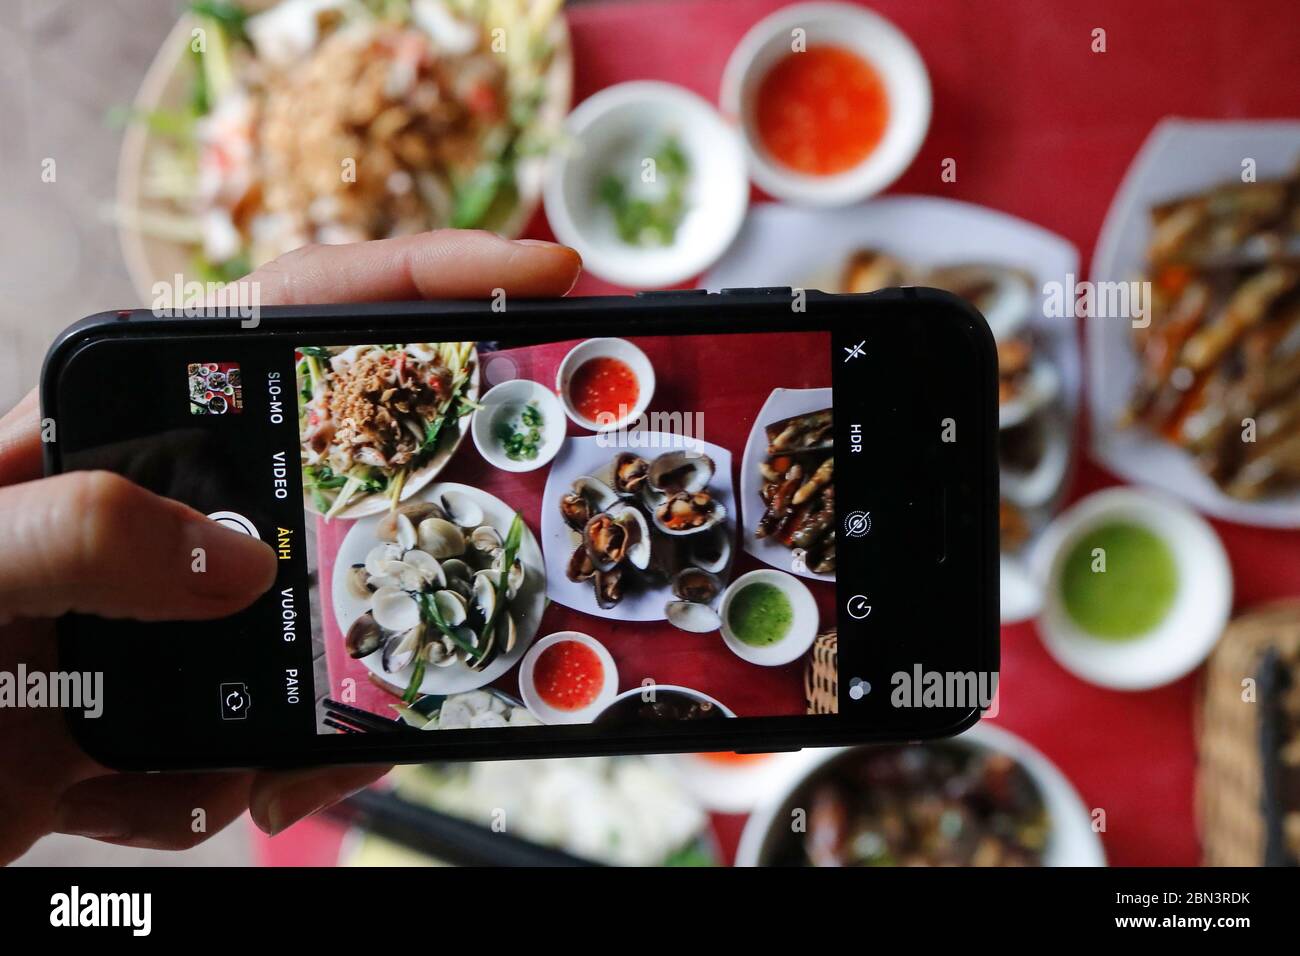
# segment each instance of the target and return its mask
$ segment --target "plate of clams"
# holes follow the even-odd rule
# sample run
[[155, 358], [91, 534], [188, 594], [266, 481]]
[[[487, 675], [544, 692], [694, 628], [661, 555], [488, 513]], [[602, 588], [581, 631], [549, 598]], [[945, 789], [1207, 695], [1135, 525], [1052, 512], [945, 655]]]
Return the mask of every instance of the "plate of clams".
[[541, 549], [522, 517], [495, 496], [463, 484], [444, 482], [429, 486], [418, 497], [401, 503], [396, 510], [358, 520], [345, 537], [336, 556], [332, 580], [333, 607], [346, 652], [387, 682], [420, 694], [454, 694], [477, 689], [500, 677], [520, 659], [537, 632], [545, 605], [545, 574]]
[[547, 593], [553, 601], [582, 612], [624, 621], [668, 620], [683, 630], [704, 634], [718, 629], [717, 601], [725, 587], [733, 557], [736, 507], [732, 485], [730, 453], [719, 446], [685, 436], [654, 432], [636, 432], [637, 447], [616, 447], [604, 436], [570, 438], [552, 464], [544, 493], [541, 530], [546, 555]]

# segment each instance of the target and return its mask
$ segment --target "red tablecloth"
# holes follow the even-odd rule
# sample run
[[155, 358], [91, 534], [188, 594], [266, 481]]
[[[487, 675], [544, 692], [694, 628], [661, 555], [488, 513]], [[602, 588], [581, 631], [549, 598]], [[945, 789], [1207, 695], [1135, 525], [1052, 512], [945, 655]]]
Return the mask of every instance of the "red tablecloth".
[[[941, 195], [987, 205], [1038, 223], [1075, 242], [1087, 263], [1104, 215], [1131, 159], [1154, 123], [1165, 115], [1222, 118], [1300, 116], [1300, 22], [1291, 3], [1275, 0], [1249, 2], [1092, 0], [1086, 4], [1045, 4], [1031, 0], [916, 2], [883, 0], [869, 4], [909, 34], [925, 59], [934, 87], [934, 115], [929, 135], [914, 164], [890, 191]], [[1030, 624], [1003, 630], [1000, 724], [1029, 739], [1061, 767], [1090, 807], [1104, 811], [1106, 852], [1112, 865], [1192, 865], [1199, 859], [1193, 809], [1195, 676], [1156, 691], [1137, 694], [1101, 690], [1075, 679], [1047, 657]], [[577, 101], [612, 83], [645, 77], [677, 82], [716, 102], [722, 69], [737, 40], [763, 15], [785, 4], [778, 0], [681, 0], [674, 2], [629, 2], [575, 7], [568, 13], [574, 34]], [[1300, 534], [1215, 523], [1232, 559], [1238, 608], [1300, 592]], [[322, 825], [311, 823], [264, 847], [266, 862], [329, 862], [336, 842]], [[1114, 482], [1086, 461], [1075, 478], [1075, 497]], [[957, 182], [940, 181], [941, 162], [950, 157], [957, 161]], [[584, 277], [578, 294], [609, 292], [612, 287]], [[1106, 30], [1106, 53], [1091, 53], [1092, 30]], [[722, 842], [730, 847], [737, 821], [724, 822]], [[529, 234], [551, 236], [540, 215]]]
[[[656, 388], [648, 412], [700, 412], [701, 438], [732, 452], [732, 485], [739, 501], [739, 465], [755, 416], [773, 388], [821, 388], [830, 386], [829, 337], [768, 334], [729, 336], [726, 347], [700, 351], [682, 347], [681, 341], [662, 337], [636, 339], [656, 370]], [[591, 634], [609, 650], [618, 670], [620, 692], [641, 685], [644, 680], [690, 687], [719, 699], [740, 716], [793, 715], [805, 712], [802, 659], [783, 667], [763, 667], [740, 660], [716, 638], [682, 632], [666, 622], [622, 622], [591, 616], [553, 602], [543, 615], [538, 637], [568, 629]], [[330, 585], [337, 548], [354, 521], [319, 522], [320, 586], [332, 694], [350, 677], [355, 681], [356, 706], [389, 716], [393, 697], [369, 681], [366, 665], [347, 656], [331, 607]], [[488, 492], [522, 513], [528, 526], [540, 537], [542, 508], [559, 506], [542, 495], [551, 466], [515, 475], [488, 465], [468, 436], [438, 479], [463, 483]], [[509, 363], [516, 377], [549, 384], [574, 341], [496, 352], [485, 363], [489, 380], [494, 367]], [[809, 581], [825, 621], [833, 620], [834, 585]], [[736, 547], [733, 577], [763, 565]], [[517, 694], [517, 666], [494, 684]], [[563, 566], [569, 554], [548, 554], [546, 564]], [[590, 434], [569, 423], [570, 435]], [[772, 353], [779, 352], [782, 361], [773, 363]]]

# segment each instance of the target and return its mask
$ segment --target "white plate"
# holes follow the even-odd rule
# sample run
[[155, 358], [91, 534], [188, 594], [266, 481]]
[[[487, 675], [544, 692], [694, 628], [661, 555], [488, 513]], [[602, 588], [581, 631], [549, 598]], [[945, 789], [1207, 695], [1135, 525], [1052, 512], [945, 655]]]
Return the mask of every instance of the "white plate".
[[[481, 671], [475, 671], [460, 663], [444, 667], [427, 667], [420, 688], [420, 693], [445, 695], [477, 689], [504, 675], [523, 655], [536, 633], [545, 607], [544, 568], [541, 550], [531, 530], [526, 525], [518, 554], [525, 569], [525, 579], [510, 606], [516, 615], [517, 643], [510, 652], [498, 656]], [[381, 516], [372, 516], [357, 521], [345, 537], [336, 555], [332, 581], [332, 596], [336, 623], [343, 636], [357, 618], [369, 608], [369, 603], [353, 595], [347, 585], [345, 574], [352, 565], [363, 563], [366, 555], [379, 541], [375, 532]], [[421, 498], [434, 501], [446, 492], [460, 493], [483, 509], [486, 523], [494, 527], [505, 539], [515, 512], [498, 498], [481, 490], [457, 483], [446, 482], [430, 486]], [[410, 680], [413, 664], [391, 675], [382, 669], [381, 652], [377, 651], [362, 659], [367, 668], [390, 684], [405, 687]]]
[[[472, 428], [473, 411], [456, 420], [456, 433], [454, 439], [448, 443], [440, 439], [437, 450], [429, 460], [408, 475], [400, 493], [400, 501], [412, 500], [445, 468]], [[384, 493], [372, 493], [354, 497], [350, 504], [333, 517], [339, 519], [356, 519], [378, 514], [388, 510], [389, 499]], [[466, 396], [473, 402], [479, 398], [481, 380], [481, 369], [477, 347], [471, 350], [469, 359], [471, 370]], [[318, 513], [309, 493], [304, 489], [304, 502], [308, 513]]]
[[[617, 698], [619, 677], [616, 665], [607, 648], [589, 635], [575, 631], [562, 631], [548, 635], [540, 640], [531, 648], [520, 666], [519, 685], [524, 704], [541, 722], [548, 725], [589, 723]], [[533, 679], [536, 661], [547, 648], [566, 641], [572, 641], [586, 646], [596, 654], [601, 663], [604, 680], [600, 690], [592, 703], [578, 710], [564, 711], [552, 707], [539, 697]]]
[[[1154, 204], [1240, 177], [1244, 158], [1255, 159], [1259, 179], [1289, 173], [1300, 156], [1300, 121], [1194, 121], [1166, 118], [1155, 127], [1133, 161], [1107, 215], [1094, 253], [1090, 278], [1095, 282], [1131, 281], [1139, 278], [1145, 266], [1145, 252], [1150, 230], [1148, 210]], [[1128, 480], [1161, 488], [1214, 516], [1244, 524], [1288, 528], [1300, 527], [1300, 491], [1258, 502], [1241, 502], [1221, 492], [1186, 452], [1139, 429], [1119, 429], [1115, 426], [1128, 402], [1139, 371], [1129, 322], [1092, 316], [1087, 323], [1089, 407], [1093, 454], [1101, 463]]]
[[790, 389], [778, 388], [773, 390], [758, 413], [746, 443], [742, 459], [740, 478], [741, 496], [742, 543], [745, 550], [756, 558], [772, 567], [811, 579], [833, 581], [836, 575], [811, 572], [803, 562], [795, 562], [793, 551], [773, 539], [755, 537], [758, 524], [765, 511], [760, 493], [763, 482], [758, 466], [767, 458], [767, 441], [765, 427], [773, 422], [827, 408], [832, 405], [832, 388]]
[[[1006, 754], [1021, 764], [1039, 788], [1050, 825], [1044, 860], [1046, 866], [1105, 866], [1106, 862], [1103, 844], [1093, 828], [1089, 811], [1068, 779], [1049, 759], [1022, 738], [984, 720], [951, 741], [952, 744]], [[783, 791], [767, 801], [750, 816], [742, 833], [736, 856], [737, 866], [757, 866], [763, 849], [776, 824], [776, 816], [783, 811], [790, 795], [812, 773], [850, 748], [830, 748], [816, 752], [816, 756]]]
[[658, 755], [647, 758], [667, 765], [680, 781], [684, 789], [708, 809], [724, 813], [749, 813], [757, 806], [786, 791], [820, 755], [820, 750], [811, 748], [799, 751], [770, 753], [752, 761], [724, 763], [708, 759], [704, 754], [682, 753]]
[[[606, 474], [614, 457], [622, 451], [636, 452], [649, 460], [666, 451], [687, 446], [686, 437], [667, 433], [640, 431], [628, 433], [658, 443], [657, 447], [626, 448], [613, 446], [612, 441], [598, 436], [574, 437], [568, 439], [553, 462], [547, 478], [542, 507], [541, 536], [546, 557], [546, 594], [554, 602], [581, 612], [615, 620], [632, 621], [666, 620], [665, 607], [673, 598], [670, 586], [625, 592], [624, 598], [612, 609], [599, 609], [591, 582], [572, 582], [567, 576], [568, 562], [579, 543], [579, 535], [567, 525], [560, 514], [559, 502], [577, 476]], [[735, 528], [736, 503], [732, 485], [732, 461], [730, 452], [718, 445], [691, 439], [690, 446], [711, 457], [717, 469], [708, 490], [727, 512], [725, 523], [729, 533]], [[717, 575], [726, 584], [730, 571], [728, 566]]]
[[[1067, 240], [1031, 223], [984, 207], [947, 199], [916, 196], [886, 196], [852, 207], [830, 210], [809, 210], [777, 203], [754, 207], [730, 251], [702, 281], [708, 290], [781, 285], [839, 291], [841, 270], [851, 252], [866, 247], [881, 249], [923, 269], [961, 263], [990, 263], [1023, 270], [1033, 276], [1040, 302], [1046, 282], [1073, 286], [1079, 267], [1078, 251]], [[1051, 494], [1029, 517], [1037, 532], [1047, 523], [1070, 476], [1074, 416], [1078, 408], [1082, 373], [1074, 318], [1049, 316], [1041, 306], [1033, 310], [1030, 321], [1043, 352], [1059, 374], [1065, 441], [1054, 449]], [[1003, 622], [1030, 616], [1037, 604], [1033, 594], [1034, 585], [1020, 561], [1009, 561], [1003, 580]], [[744, 484], [752, 470], [742, 466], [742, 495], [745, 506], [752, 500]]]

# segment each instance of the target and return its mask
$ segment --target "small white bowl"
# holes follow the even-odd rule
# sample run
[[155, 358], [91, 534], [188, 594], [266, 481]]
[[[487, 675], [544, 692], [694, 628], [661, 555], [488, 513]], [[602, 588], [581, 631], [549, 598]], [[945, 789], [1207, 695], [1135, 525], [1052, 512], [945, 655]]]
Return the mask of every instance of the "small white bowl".
[[[806, 3], [780, 9], [751, 28], [732, 53], [724, 72], [720, 96], [723, 114], [741, 129], [754, 183], [776, 198], [809, 205], [836, 206], [856, 203], [887, 188], [913, 161], [928, 131], [932, 107], [931, 85], [923, 60], [907, 36], [887, 20], [863, 8], [843, 3]], [[760, 84], [773, 66], [792, 51], [793, 30], [802, 28], [808, 48], [819, 45], [837, 46], [858, 54], [876, 70], [885, 86], [889, 115], [881, 141], [857, 166], [838, 174], [816, 177], [792, 170], [768, 155], [754, 126], [755, 102]]]
[[[555, 387], [565, 412], [573, 422], [583, 428], [598, 432], [607, 432], [636, 422], [649, 406], [656, 386], [656, 379], [653, 365], [641, 349], [626, 339], [604, 337], [584, 340], [568, 352], [558, 368]], [[585, 417], [573, 405], [570, 394], [571, 380], [576, 371], [589, 360], [600, 357], [615, 358], [627, 364], [638, 381], [638, 397], [629, 414], [610, 423], [602, 425]]]
[[[724, 591], [720, 604], [721, 631], [724, 641], [730, 650], [742, 659], [761, 666], [779, 666], [796, 660], [812, 646], [818, 630], [819, 614], [815, 600], [806, 585], [789, 573], [773, 569], [759, 569], [740, 576]], [[732, 630], [729, 619], [730, 606], [736, 595], [745, 587], [757, 583], [771, 584], [782, 590], [790, 601], [793, 613], [790, 627], [784, 638], [772, 645], [757, 647], [747, 644], [738, 638]]]
[[715, 707], [727, 718], [735, 718], [736, 714], [730, 708], [711, 696], [700, 691], [680, 685], [666, 684], [644, 684], [619, 693], [607, 704], [602, 709], [602, 713], [617, 703], [629, 698], [651, 692], [657, 692], [662, 691], [681, 695], [699, 702], [708, 703]]
[[[581, 103], [566, 120], [567, 143], [552, 154], [543, 194], [547, 217], [558, 240], [580, 251], [584, 269], [607, 281], [631, 288], [654, 288], [676, 285], [706, 270], [719, 258], [739, 232], [748, 203], [749, 191], [744, 150], [738, 135], [707, 102], [684, 88], [661, 82], [635, 81], [606, 88]], [[652, 156], [669, 134], [677, 137], [689, 161], [688, 208], [671, 245], [643, 247], [626, 244], [618, 235], [611, 211], [597, 197], [599, 182], [611, 172], [632, 183], [643, 173], [643, 160]]]
[[[1223, 546], [1211, 526], [1194, 512], [1166, 496], [1123, 486], [1087, 496], [1055, 519], [1031, 550], [1030, 564], [1042, 588], [1043, 606], [1036, 625], [1047, 649], [1063, 667], [1092, 684], [1122, 690], [1143, 690], [1168, 684], [1186, 675], [1204, 661], [1221, 635], [1231, 613], [1233, 585], [1231, 568]], [[1175, 562], [1179, 582], [1173, 603], [1164, 620], [1149, 633], [1122, 640], [1097, 639], [1077, 625], [1066, 609], [1060, 587], [1065, 559], [1078, 539], [1100, 526], [1116, 520], [1145, 527], [1166, 541]]]
[[[474, 414], [471, 425], [472, 438], [479, 452], [488, 463], [501, 470], [515, 473], [532, 471], [545, 466], [556, 456], [566, 436], [565, 409], [555, 394], [539, 383], [524, 379], [515, 379], [500, 383], [489, 390], [479, 402], [483, 407]], [[497, 424], [505, 417], [516, 417], [518, 409], [534, 402], [543, 418], [542, 438], [537, 457], [530, 460], [511, 460], [505, 453], [496, 435]]]
[[[562, 631], [553, 633], [535, 642], [522, 659], [519, 674], [520, 695], [525, 705], [542, 723], [550, 725], [589, 723], [618, 697], [618, 673], [614, 660], [605, 647], [589, 635], [574, 631]], [[547, 648], [566, 641], [581, 643], [594, 651], [600, 660], [604, 676], [604, 684], [591, 704], [578, 710], [569, 711], [553, 708], [541, 699], [534, 684], [534, 670], [537, 659]]]

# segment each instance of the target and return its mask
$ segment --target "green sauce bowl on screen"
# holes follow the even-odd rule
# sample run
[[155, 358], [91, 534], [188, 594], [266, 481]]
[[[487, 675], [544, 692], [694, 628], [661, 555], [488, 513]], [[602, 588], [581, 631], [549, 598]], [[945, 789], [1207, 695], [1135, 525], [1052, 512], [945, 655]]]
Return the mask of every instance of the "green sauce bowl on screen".
[[776, 666], [796, 660], [810, 648], [818, 631], [819, 615], [815, 601], [806, 585], [793, 575], [773, 569], [760, 569], [740, 576], [724, 592], [719, 609], [723, 639], [730, 650], [744, 660], [763, 666]]
[[1046, 648], [1064, 667], [1089, 682], [1118, 689], [1145, 689], [1170, 683], [1196, 668], [1208, 655], [1227, 622], [1232, 604], [1232, 575], [1225, 551], [1211, 526], [1186, 507], [1166, 497], [1132, 488], [1113, 488], [1085, 497], [1051, 523], [1031, 552], [1030, 561], [1043, 586], [1044, 602], [1037, 624]]

